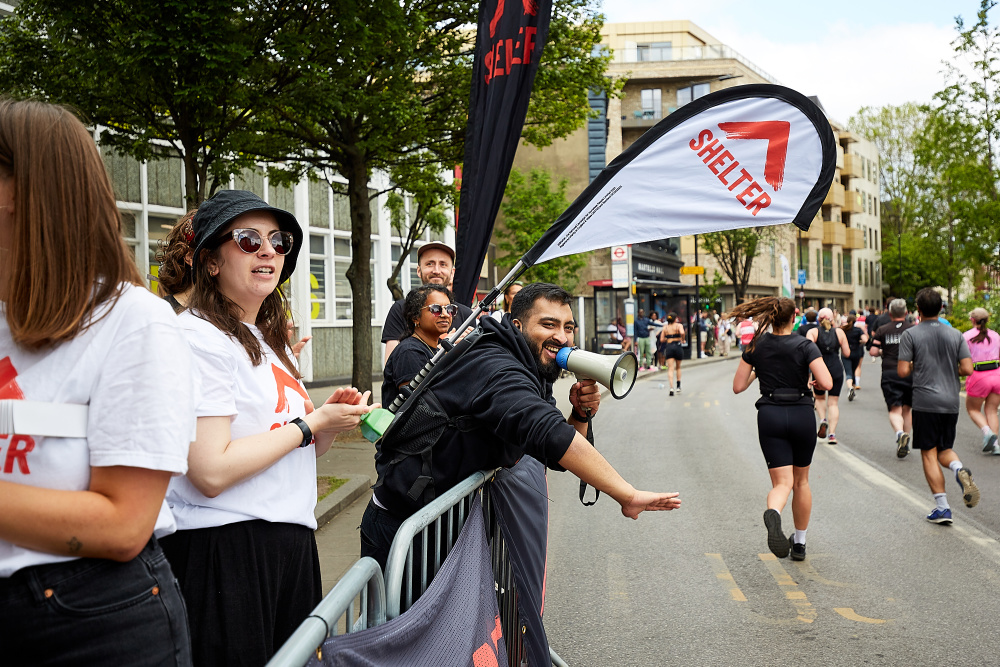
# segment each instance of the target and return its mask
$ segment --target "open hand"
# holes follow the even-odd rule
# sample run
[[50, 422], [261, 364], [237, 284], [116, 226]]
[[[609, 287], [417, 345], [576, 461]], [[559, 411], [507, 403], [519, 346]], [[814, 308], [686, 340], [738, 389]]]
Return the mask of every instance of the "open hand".
[[679, 508], [681, 504], [678, 492], [664, 493], [656, 493], [636, 490], [630, 500], [622, 504], [621, 511], [624, 516], [635, 520], [642, 511], [667, 511]]

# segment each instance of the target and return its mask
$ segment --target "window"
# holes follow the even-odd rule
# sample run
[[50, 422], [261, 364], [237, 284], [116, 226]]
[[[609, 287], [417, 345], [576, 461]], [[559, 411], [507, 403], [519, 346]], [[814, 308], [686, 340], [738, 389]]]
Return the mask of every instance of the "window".
[[816, 278], [817, 282], [822, 280], [822, 252], [819, 248], [816, 251], [816, 267], [817, 271]]
[[141, 203], [140, 178], [140, 163], [132, 157], [120, 155], [109, 146], [101, 146], [101, 152], [104, 163], [111, 179], [117, 201]]
[[822, 260], [823, 264], [822, 266], [823, 282], [833, 283], [833, 259], [832, 250], [824, 249], [822, 252]]
[[874, 247], [877, 251], [880, 247], [879, 230], [877, 229], [875, 230], [874, 243]]
[[710, 92], [710, 83], [702, 83], [687, 87], [677, 89], [677, 106], [680, 107], [694, 100], [706, 95]]
[[662, 117], [661, 89], [657, 88], [655, 89], [645, 89], [641, 90], [642, 118], [655, 118], [657, 119]]
[[835, 263], [837, 267], [837, 281], [839, 284], [843, 284], [843, 265], [842, 258], [843, 257], [839, 256], [835, 259]]
[[862, 264], [864, 275], [864, 283], [863, 281], [864, 286], [870, 286], [870, 270], [869, 272], [870, 262], [862, 262]]
[[637, 61], [642, 62], [651, 62], [672, 60], [672, 42], [655, 42], [647, 44], [637, 44]]
[[776, 274], [776, 246], [774, 240], [770, 244], [770, 276], [775, 278]]
[[809, 254], [807, 246], [803, 248], [800, 248], [799, 257], [800, 263], [799, 270], [804, 270], [808, 280], [809, 272]]
[[874, 262], [869, 261], [869, 267], [868, 267], [870, 278], [870, 285], [876, 285], [875, 266]]
[[864, 243], [864, 247], [867, 248], [869, 247], [867, 230], [868, 229], [863, 226], [861, 227], [862, 231], [863, 239]]
[[182, 182], [183, 163], [179, 157], [166, 157], [166, 158], [150, 160], [147, 165], [148, 204], [168, 207], [183, 208], [185, 204]]
[[328, 269], [328, 255], [327, 242], [330, 237], [325, 234], [309, 234], [309, 249], [311, 320], [328, 320], [329, 304], [328, 286], [329, 282]]
[[843, 274], [843, 283], [848, 285], [852, 283], [852, 270], [851, 255], [847, 253], [842, 254]]
[[858, 275], [859, 285], [864, 285], [865, 283], [863, 280], [863, 263], [861, 259], [858, 259], [857, 266], [857, 271]]

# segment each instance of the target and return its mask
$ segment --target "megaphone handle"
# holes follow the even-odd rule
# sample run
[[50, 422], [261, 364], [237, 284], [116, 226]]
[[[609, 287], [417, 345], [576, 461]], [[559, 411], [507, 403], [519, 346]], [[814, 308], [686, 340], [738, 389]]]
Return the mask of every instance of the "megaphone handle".
[[[600, 495], [600, 490], [595, 489], [595, 497], [593, 501], [588, 502], [584, 501], [584, 498], [587, 487], [587, 483], [581, 480], [579, 490], [579, 496], [581, 503], [585, 506], [590, 506], [595, 505]], [[587, 419], [587, 428], [586, 439], [591, 445], [596, 447], [593, 433], [592, 422], [592, 412], [588, 407], [585, 411]]]

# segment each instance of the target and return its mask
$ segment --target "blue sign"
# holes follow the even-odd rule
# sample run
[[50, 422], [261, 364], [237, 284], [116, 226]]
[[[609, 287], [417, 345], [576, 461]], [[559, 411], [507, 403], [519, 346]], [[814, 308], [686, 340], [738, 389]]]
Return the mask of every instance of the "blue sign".
[[797, 273], [798, 279], [798, 285], [802, 286], [806, 284], [806, 269], [799, 269]]

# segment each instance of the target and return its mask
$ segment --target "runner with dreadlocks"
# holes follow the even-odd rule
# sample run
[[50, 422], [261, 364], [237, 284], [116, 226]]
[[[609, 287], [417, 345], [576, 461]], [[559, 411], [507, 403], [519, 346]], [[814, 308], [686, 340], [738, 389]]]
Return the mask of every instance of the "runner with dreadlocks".
[[[793, 560], [804, 560], [806, 535], [812, 504], [808, 475], [817, 439], [811, 387], [829, 390], [834, 382], [816, 344], [803, 336], [791, 336], [795, 311], [795, 302], [787, 298], [765, 297], [742, 304], [731, 310], [727, 317], [742, 319], [752, 317], [759, 327], [744, 351], [733, 381], [733, 390], [737, 395], [749, 388], [755, 378], [759, 378], [761, 398], [757, 400], [759, 440], [773, 486], [767, 496], [767, 508], [763, 516], [768, 535], [768, 547], [775, 556], [783, 558], [791, 554]], [[792, 510], [795, 532], [786, 539], [781, 529], [781, 512], [793, 491]], [[810, 370], [814, 379], [809, 381]]]

